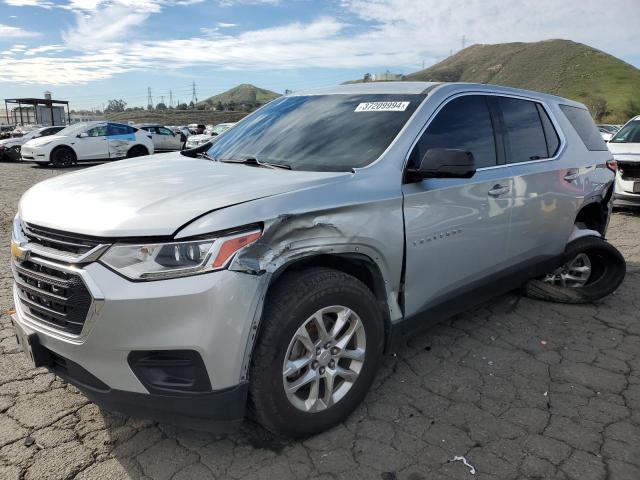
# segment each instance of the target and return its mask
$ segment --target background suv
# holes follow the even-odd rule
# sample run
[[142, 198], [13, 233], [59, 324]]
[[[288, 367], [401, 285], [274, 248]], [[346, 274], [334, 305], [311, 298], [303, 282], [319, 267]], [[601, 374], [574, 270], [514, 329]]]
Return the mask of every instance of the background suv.
[[617, 163], [618, 171], [616, 178], [615, 195], [615, 199], [614, 204], [622, 206], [640, 206], [640, 115], [633, 118], [618, 131], [611, 139], [608, 144], [609, 149], [612, 152]]
[[572, 303], [593, 301], [614, 291], [624, 278], [625, 263], [619, 252], [605, 241], [614, 181], [612, 156], [584, 105], [558, 97], [491, 85], [383, 82], [345, 85], [282, 96], [241, 121], [209, 147], [90, 168], [42, 182], [23, 194], [15, 220], [12, 244], [16, 333], [30, 358], [80, 387], [90, 398], [112, 409], [198, 428], [228, 430], [241, 423], [248, 402], [256, 419], [273, 432], [296, 437], [317, 433], [342, 421], [364, 399], [383, 356], [408, 334], [504, 292], [522, 287], [532, 297]]
[[0, 161], [8, 160], [15, 161], [20, 159], [20, 149], [23, 144], [30, 140], [37, 138], [50, 136], [56, 134], [66, 127], [63, 126], [51, 126], [47, 127], [42, 127], [26, 132], [23, 136], [4, 139], [0, 141]]

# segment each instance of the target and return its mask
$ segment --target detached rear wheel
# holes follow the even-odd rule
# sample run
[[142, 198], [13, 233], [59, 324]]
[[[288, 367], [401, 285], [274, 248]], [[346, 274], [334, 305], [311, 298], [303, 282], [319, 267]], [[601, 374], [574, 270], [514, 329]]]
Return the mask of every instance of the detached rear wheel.
[[277, 283], [267, 300], [262, 321], [262, 330], [252, 361], [250, 384], [251, 406], [256, 419], [266, 428], [274, 433], [294, 437], [305, 437], [325, 430], [344, 420], [363, 399], [373, 380], [382, 356], [384, 336], [383, 318], [376, 298], [364, 284], [352, 276], [331, 269], [315, 268], [289, 274]]
[[626, 263], [620, 252], [610, 244], [599, 237], [591, 236], [578, 239], [568, 244], [565, 252], [563, 264], [554, 271], [539, 279], [532, 280], [525, 285], [525, 294], [532, 298], [563, 303], [589, 303], [600, 299], [614, 292], [623, 281], [626, 273]]

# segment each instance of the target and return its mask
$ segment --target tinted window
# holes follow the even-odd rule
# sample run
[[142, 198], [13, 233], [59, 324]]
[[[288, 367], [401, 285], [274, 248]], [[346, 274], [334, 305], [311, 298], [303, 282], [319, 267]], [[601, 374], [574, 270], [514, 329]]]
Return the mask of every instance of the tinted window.
[[537, 104], [538, 113], [542, 122], [545, 138], [547, 144], [548, 156], [552, 157], [556, 154], [558, 149], [560, 145], [560, 140], [556, 130], [551, 121], [547, 113], [543, 107], [539, 104]]
[[505, 132], [505, 142], [507, 158], [506, 163], [517, 163], [540, 159], [548, 157], [547, 146], [541, 120], [535, 103], [530, 101], [506, 97], [498, 97], [498, 103], [502, 112]]
[[348, 171], [356, 167], [362, 167], [376, 160], [386, 149], [425, 97], [421, 94], [377, 94], [355, 95], [336, 94], [332, 95], [295, 96], [281, 97], [241, 121], [214, 143], [207, 154], [216, 159], [239, 161], [249, 158], [291, 166], [293, 170]]
[[128, 125], [118, 124], [109, 124], [108, 131], [107, 135], [110, 136], [117, 135], [130, 134], [135, 132], [134, 128]]
[[640, 143], [640, 120], [634, 120], [626, 124], [610, 141], [613, 143]]
[[560, 108], [574, 128], [582, 140], [587, 149], [593, 151], [606, 151], [607, 147], [590, 114], [586, 109], [564, 105], [560, 105]]
[[477, 168], [493, 166], [497, 164], [494, 132], [486, 98], [483, 96], [471, 95], [457, 98], [447, 103], [430, 124], [416, 145], [410, 157], [410, 164], [415, 167], [419, 166], [419, 161], [424, 155], [428, 149], [439, 148], [459, 149], [471, 152], [474, 156]]

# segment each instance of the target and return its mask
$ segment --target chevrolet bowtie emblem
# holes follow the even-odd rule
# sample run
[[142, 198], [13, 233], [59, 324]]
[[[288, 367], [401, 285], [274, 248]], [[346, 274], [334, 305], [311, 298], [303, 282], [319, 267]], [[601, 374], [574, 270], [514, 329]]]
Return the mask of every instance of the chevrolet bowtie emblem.
[[23, 248], [17, 243], [13, 241], [11, 243], [11, 257], [17, 261], [21, 261], [25, 259], [27, 255], [27, 250]]

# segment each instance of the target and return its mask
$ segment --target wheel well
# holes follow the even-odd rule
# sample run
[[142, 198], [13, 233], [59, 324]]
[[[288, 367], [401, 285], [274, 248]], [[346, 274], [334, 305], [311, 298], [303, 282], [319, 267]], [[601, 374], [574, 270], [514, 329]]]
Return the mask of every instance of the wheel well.
[[607, 211], [601, 203], [591, 203], [581, 208], [576, 218], [575, 223], [584, 225], [587, 228], [597, 231], [603, 235], [605, 230], [607, 217]]
[[146, 152], [147, 156], [149, 154], [149, 150], [145, 145], [139, 144], [135, 144], [137, 145], [133, 145], [128, 151], [128, 153], [134, 150], [135, 149], [141, 148], [142, 149]]
[[366, 285], [372, 292], [377, 299], [379, 307], [383, 313], [385, 333], [385, 341], [389, 338], [391, 323], [384, 279], [378, 266], [370, 258], [365, 255], [359, 254], [333, 254], [331, 255], [315, 255], [297, 260], [284, 266], [274, 274], [267, 291], [267, 296], [269, 292], [284, 274], [293, 271], [314, 267], [322, 267], [329, 268], [343, 272], [356, 278]]
[[52, 157], [56, 151], [62, 150], [65, 149], [71, 151], [75, 158], [76, 156], [76, 154], [72, 147], [71, 147], [67, 145], [59, 145], [52, 149], [52, 150], [50, 154], [50, 159], [51, 161]]

